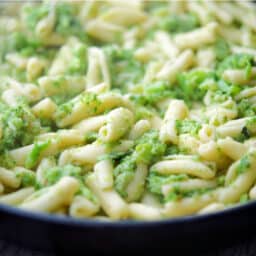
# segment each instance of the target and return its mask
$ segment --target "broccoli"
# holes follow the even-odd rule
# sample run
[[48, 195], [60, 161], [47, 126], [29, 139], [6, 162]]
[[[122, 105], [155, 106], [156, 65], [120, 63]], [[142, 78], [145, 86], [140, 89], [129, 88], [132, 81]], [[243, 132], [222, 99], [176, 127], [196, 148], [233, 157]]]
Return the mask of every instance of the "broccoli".
[[34, 145], [32, 150], [29, 154], [26, 159], [26, 163], [25, 164], [26, 168], [32, 168], [36, 166], [41, 156], [41, 153], [49, 147], [50, 143], [49, 139], [48, 141], [42, 142], [36, 142]]
[[0, 109], [1, 113], [0, 116], [2, 127], [2, 138], [0, 142], [0, 154], [4, 153], [6, 150], [10, 150], [19, 147], [27, 145], [33, 142], [35, 136], [39, 134], [42, 129], [39, 121], [33, 114], [28, 106], [23, 103], [21, 103], [15, 107], [11, 107], [4, 104], [0, 104]]
[[[213, 81], [217, 80], [216, 79], [216, 76], [214, 72], [211, 72], [203, 70], [197, 69], [198, 70], [194, 70], [187, 72], [185, 72], [179, 75], [178, 76], [178, 83], [179, 93], [178, 97], [184, 99], [184, 100], [189, 103], [192, 99], [192, 101], [201, 101], [209, 88], [208, 89], [209, 84], [212, 85]], [[211, 83], [208, 82], [210, 81]]]
[[115, 186], [116, 189], [121, 196], [126, 197], [127, 195], [126, 189], [130, 182], [133, 180], [136, 168], [136, 163], [143, 163], [149, 165], [161, 158], [164, 154], [166, 149], [166, 145], [160, 142], [158, 138], [158, 131], [152, 130], [143, 135], [141, 138], [137, 140], [135, 144], [136, 144], [135, 149], [131, 154], [122, 158], [120, 162], [114, 170]]
[[99, 105], [100, 107], [101, 102], [98, 98], [96, 94], [88, 92], [86, 92], [81, 94], [80, 93], [79, 97], [74, 98], [58, 106], [55, 116], [57, 120], [59, 120], [63, 118], [67, 115], [71, 113], [73, 109], [75, 104], [79, 102], [80, 103], [85, 105], [88, 106], [88, 111], [90, 111], [92, 112], [87, 114], [91, 115], [89, 114], [94, 114], [97, 112]]
[[85, 44], [80, 44], [74, 49], [73, 50], [73, 57], [70, 62], [69, 65], [67, 73], [72, 75], [75, 74], [80, 74], [82, 75], [86, 73], [87, 65], [87, 58], [86, 60], [87, 54], [87, 48]]
[[240, 69], [244, 70], [247, 77], [248, 77], [251, 75], [251, 71], [254, 64], [254, 58], [252, 55], [246, 54], [234, 54], [230, 56], [229, 56], [217, 65], [217, 73], [220, 77], [224, 71], [228, 69]]
[[142, 64], [133, 57], [134, 51], [129, 49], [122, 49], [115, 45], [111, 46], [104, 47], [104, 49], [106, 55], [110, 70], [112, 82], [112, 86], [115, 88], [126, 91], [130, 86], [136, 84], [141, 81], [144, 76], [144, 68]]
[[208, 192], [212, 190], [212, 188], [195, 189], [195, 190], [184, 191], [180, 190], [179, 186], [178, 185], [173, 188], [175, 189], [168, 194], [169, 195], [163, 196], [162, 191], [162, 187], [163, 185], [167, 185], [175, 182], [181, 182], [186, 180], [189, 178], [188, 175], [184, 174], [174, 175], [164, 175], [156, 173], [153, 169], [152, 169], [147, 179], [147, 187], [151, 193], [155, 194], [155, 195], [159, 196], [160, 200], [164, 202], [176, 201], [177, 200], [184, 197], [190, 197], [200, 195], [204, 193]]
[[247, 171], [248, 169], [248, 167], [249, 169], [251, 165], [248, 155], [246, 155], [241, 158], [237, 167], [236, 170], [237, 175], [239, 175]]
[[119, 165], [115, 168], [113, 173], [115, 178], [115, 188], [120, 195], [124, 197], [128, 196], [127, 195], [126, 189], [130, 182], [133, 180], [136, 166], [136, 160], [134, 156], [133, 155], [129, 155], [122, 159]]
[[76, 193], [79, 195], [81, 195], [85, 197], [89, 200], [94, 203], [97, 203], [98, 201], [96, 197], [88, 187], [83, 184], [81, 184], [80, 187], [79, 191]]
[[186, 120], [176, 120], [176, 127], [178, 134], [181, 134], [188, 133], [192, 135], [197, 135], [199, 131], [201, 128], [201, 124], [194, 120], [188, 120], [184, 119]]
[[155, 162], [162, 157], [165, 153], [166, 149], [166, 145], [163, 143], [159, 141], [159, 136], [157, 131], [155, 130], [151, 130], [143, 135], [143, 136], [136, 141], [136, 145], [134, 153], [133, 153], [135, 157], [137, 162], [141, 162], [145, 164], [149, 165]]
[[[56, 20], [55, 25], [55, 32], [60, 35], [66, 37], [71, 35], [75, 35], [85, 40], [85, 34], [81, 33], [83, 30], [82, 26], [79, 21], [76, 14], [77, 12], [75, 6], [67, 3], [57, 3], [55, 7]], [[24, 17], [24, 21], [26, 25], [29, 30], [34, 31], [38, 22], [48, 15], [52, 7], [50, 3], [45, 2], [44, 4], [36, 6], [28, 5], [24, 7], [23, 11]]]
[[23, 8], [22, 12], [23, 12], [24, 21], [26, 25], [29, 30], [34, 31], [38, 22], [46, 16], [47, 16], [50, 10], [50, 5], [41, 5], [37, 6], [29, 5], [25, 5]]
[[80, 183], [80, 187], [78, 192], [76, 193], [79, 195], [85, 196], [87, 199], [93, 202], [96, 202], [97, 200], [96, 198], [89, 188], [86, 187], [85, 182], [85, 178], [86, 178], [81, 167], [76, 166], [69, 164], [68, 165], [62, 166], [58, 166], [48, 169], [47, 168], [44, 172], [44, 176], [46, 180], [46, 186], [50, 186], [53, 185], [59, 181], [62, 177], [67, 176], [71, 176], [77, 179]]
[[189, 191], [181, 191], [178, 186], [174, 191], [170, 192], [167, 196], [166, 195], [163, 201], [166, 203], [172, 201], [176, 201], [183, 198], [190, 197], [196, 197], [208, 192], [212, 191], [214, 189], [210, 188], [207, 188], [197, 189]]
[[248, 194], [244, 193], [246, 194], [242, 194], [240, 198], [239, 202], [243, 204], [243, 203], [247, 203], [250, 199]]
[[245, 125], [242, 129], [241, 134], [234, 139], [238, 140], [236, 141], [243, 142], [248, 139], [253, 135], [256, 133], [256, 117], [254, 116], [251, 117], [247, 120]]
[[20, 168], [15, 171], [16, 177], [20, 178], [21, 180], [21, 186], [24, 187], [35, 186], [36, 184], [36, 174], [32, 171], [21, 168]]
[[83, 181], [83, 175], [82, 170], [80, 167], [69, 164], [68, 165], [62, 166], [58, 166], [48, 169], [44, 171], [45, 181], [46, 179], [46, 185], [52, 185], [59, 181], [62, 177], [67, 176], [71, 176], [76, 178], [81, 181]]
[[228, 96], [232, 96], [233, 97], [237, 95], [242, 89], [240, 86], [232, 84], [230, 84], [223, 80], [219, 80], [217, 84], [218, 84], [218, 90], [222, 93]]
[[166, 81], [156, 81], [158, 82], [154, 82], [151, 84], [145, 84], [143, 89], [143, 93], [137, 94], [133, 94], [131, 95], [131, 99], [138, 104], [143, 106], [148, 105], [154, 105], [158, 103], [160, 101], [167, 98], [174, 98], [175, 96], [175, 92]]
[[216, 59], [219, 61], [221, 61], [229, 56], [231, 52], [229, 44], [223, 39], [221, 38], [219, 38], [216, 42], [214, 46], [215, 53], [216, 55]]
[[188, 177], [186, 174], [172, 175], [163, 175], [156, 173], [153, 169], [149, 171], [151, 172], [150, 173], [147, 179], [147, 188], [150, 189], [148, 190], [154, 194], [161, 195], [162, 195], [162, 186], [173, 182], [182, 181], [183, 181], [189, 178]]
[[256, 114], [256, 106], [251, 103], [248, 99], [242, 99], [237, 105], [238, 109], [238, 113], [239, 117], [246, 117], [255, 116]]
[[196, 28], [200, 25], [198, 20], [196, 16], [190, 13], [186, 14], [182, 14], [178, 15], [174, 14], [162, 18], [160, 24], [159, 23], [160, 29], [162, 29], [167, 31], [170, 33], [176, 33], [187, 32], [192, 30]]

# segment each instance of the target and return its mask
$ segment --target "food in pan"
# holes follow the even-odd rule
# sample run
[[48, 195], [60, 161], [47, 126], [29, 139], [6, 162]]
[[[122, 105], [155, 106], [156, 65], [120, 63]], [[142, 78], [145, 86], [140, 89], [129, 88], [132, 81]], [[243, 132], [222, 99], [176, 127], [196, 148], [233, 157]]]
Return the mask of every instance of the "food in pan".
[[0, 20], [1, 31], [0, 98], [0, 203], [7, 204], [31, 211], [66, 215], [79, 218], [128, 219], [152, 220], [213, 212], [256, 199], [256, 15], [256, 8], [248, 1], [175, 1], [110, 0], [106, 1], [46, 1], [41, 3], [3, 4]]

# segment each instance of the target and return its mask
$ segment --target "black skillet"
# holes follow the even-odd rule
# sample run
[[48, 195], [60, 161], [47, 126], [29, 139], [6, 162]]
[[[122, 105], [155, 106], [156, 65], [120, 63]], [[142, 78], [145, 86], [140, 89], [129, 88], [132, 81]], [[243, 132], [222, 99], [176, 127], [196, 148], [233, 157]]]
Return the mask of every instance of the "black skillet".
[[147, 222], [143, 221], [126, 221], [110, 222], [87, 219], [80, 220], [62, 216], [58, 216], [43, 214], [38, 214], [3, 205], [0, 205], [0, 237], [5, 239], [27, 247], [58, 252], [58, 255], [84, 255], [100, 253], [102, 255], [111, 254], [142, 253], [160, 255], [159, 253], [167, 250], [169, 255], [176, 256], [186, 253], [188, 255], [198, 255], [197, 253], [203, 251], [216, 249], [224, 246], [228, 246], [242, 239], [247, 239], [255, 233], [256, 221], [256, 203], [251, 202], [244, 205], [240, 205], [220, 212], [207, 215], [188, 216], [175, 219], [164, 220]]

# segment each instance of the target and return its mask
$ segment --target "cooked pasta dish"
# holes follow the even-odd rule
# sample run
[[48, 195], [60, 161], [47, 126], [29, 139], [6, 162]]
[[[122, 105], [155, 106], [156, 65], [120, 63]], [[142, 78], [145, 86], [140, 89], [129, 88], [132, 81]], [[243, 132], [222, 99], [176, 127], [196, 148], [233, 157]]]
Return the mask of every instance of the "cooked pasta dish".
[[115, 220], [128, 219], [151, 220], [214, 212], [256, 199], [256, 7], [250, 1], [184, 1], [171, 1], [116, 0], [92, 1], [62, 1], [24, 2], [1, 4], [0, 29], [1, 42], [0, 51], [0, 203], [31, 211], [65, 215], [78, 218], [111, 219]]

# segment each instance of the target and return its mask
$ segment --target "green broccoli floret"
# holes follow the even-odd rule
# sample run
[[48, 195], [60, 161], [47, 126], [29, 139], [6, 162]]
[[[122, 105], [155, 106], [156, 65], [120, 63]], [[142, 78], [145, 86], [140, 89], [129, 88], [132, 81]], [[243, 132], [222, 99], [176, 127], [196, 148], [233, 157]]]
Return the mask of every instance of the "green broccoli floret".
[[78, 74], [82, 75], [86, 73], [87, 65], [87, 48], [85, 44], [80, 44], [74, 49], [73, 50], [73, 57], [70, 61], [70, 63], [68, 69], [68, 74]]
[[39, 134], [41, 130], [40, 121], [34, 116], [29, 107], [25, 104], [22, 103], [17, 106], [11, 107], [1, 104], [0, 108], [1, 114], [0, 112], [0, 116], [2, 127], [2, 137], [0, 141], [0, 155], [7, 150], [10, 150], [19, 147], [27, 145], [33, 142], [34, 137]]
[[224, 71], [228, 69], [240, 69], [244, 70], [247, 77], [248, 77], [251, 75], [251, 71], [254, 64], [254, 58], [252, 55], [246, 54], [234, 54], [230, 56], [229, 56], [222, 61], [218, 66], [217, 64], [217, 73], [220, 77]]
[[228, 96], [232, 96], [233, 97], [237, 95], [242, 89], [240, 86], [234, 84], [230, 84], [223, 80], [219, 80], [217, 84], [218, 84], [218, 90], [222, 93]]
[[40, 5], [36, 6], [32, 5], [25, 5], [22, 10], [25, 24], [31, 31], [34, 31], [38, 22], [46, 16], [48, 15], [50, 8], [50, 6], [48, 5]]
[[190, 120], [184, 119], [186, 120], [177, 120], [176, 123], [176, 127], [178, 134], [181, 134], [188, 133], [192, 135], [197, 135], [199, 131], [201, 128], [201, 124], [194, 120]]
[[[160, 200], [161, 201], [167, 203], [165, 202], [175, 201], [182, 198], [187, 197], [191, 197], [201, 195], [212, 190], [212, 188], [207, 188], [190, 190], [186, 191], [180, 189], [179, 185], [177, 183], [187, 180], [189, 178], [186, 174], [172, 175], [162, 175], [157, 173], [152, 169], [147, 179], [147, 187], [151, 193], [155, 194], [155, 195], [159, 196]], [[163, 195], [162, 190], [162, 186], [166, 185], [176, 183], [176, 185], [173, 189], [168, 195], [164, 196]]]
[[136, 142], [135, 150], [129, 155], [124, 157], [117, 166], [114, 170], [115, 187], [119, 194], [126, 198], [127, 195], [126, 188], [133, 179], [135, 172], [137, 163], [143, 163], [149, 165], [154, 162], [161, 158], [164, 154], [166, 149], [166, 145], [159, 141], [158, 132], [153, 130], [146, 133], [139, 139]]
[[165, 203], [173, 201], [176, 201], [183, 198], [192, 197], [196, 197], [211, 191], [214, 189], [210, 188], [206, 188], [198, 189], [187, 191], [181, 191], [178, 186], [174, 189], [175, 190], [171, 192], [166, 196], [165, 197], [163, 201], [165, 202]]
[[44, 176], [46, 181], [46, 185], [52, 185], [59, 181], [62, 177], [67, 176], [71, 176], [76, 178], [81, 181], [83, 181], [83, 173], [81, 168], [80, 167], [69, 164], [68, 165], [62, 166], [58, 166], [48, 169], [44, 171]]
[[186, 174], [172, 175], [162, 175], [155, 172], [153, 171], [155, 170], [151, 170], [149, 175], [147, 179], [147, 187], [151, 193], [159, 195], [161, 196], [162, 194], [162, 186], [168, 184], [173, 183], [171, 182], [183, 181], [189, 178], [188, 177]]
[[32, 171], [21, 168], [20, 168], [15, 171], [16, 177], [20, 178], [21, 180], [21, 186], [24, 187], [35, 186], [36, 184], [36, 174]]
[[174, 98], [176, 94], [174, 88], [171, 88], [168, 82], [164, 81], [156, 81], [158, 82], [154, 82], [151, 84], [145, 84], [143, 90], [143, 92], [139, 94], [135, 94], [131, 95], [131, 100], [132, 100], [136, 103], [143, 106], [148, 105], [154, 105], [162, 100], [166, 99], [167, 98]]
[[23, 8], [24, 20], [25, 24], [29, 30], [34, 31], [38, 22], [48, 15], [52, 8], [56, 8], [55, 9], [56, 20], [55, 23], [55, 32], [61, 35], [67, 37], [65, 36], [75, 35], [81, 38], [85, 38], [85, 34], [81, 33], [83, 30], [82, 26], [79, 21], [77, 17], [77, 11], [74, 5], [66, 3], [57, 3], [55, 7], [54, 7], [48, 2], [46, 2], [37, 6], [27, 5]]
[[98, 201], [98, 199], [96, 197], [88, 187], [83, 184], [81, 184], [80, 187], [79, 191], [76, 193], [79, 195], [81, 195], [85, 197], [89, 200], [95, 203], [99, 202]]
[[167, 82], [163, 81], [157, 81], [159, 82], [155, 82], [149, 85], [146, 85], [144, 90], [144, 94], [146, 99], [149, 104], [154, 104], [165, 98], [167, 98], [173, 96], [174, 96], [174, 94], [170, 87], [170, 86]]
[[66, 176], [71, 176], [75, 178], [79, 181], [80, 185], [79, 191], [76, 193], [79, 195], [85, 196], [87, 199], [93, 202], [97, 202], [96, 198], [90, 189], [86, 187], [85, 182], [86, 175], [84, 173], [81, 167], [76, 166], [69, 164], [68, 165], [62, 166], [58, 166], [48, 169], [44, 171], [44, 175], [46, 182], [46, 186], [50, 186], [55, 184], [56, 183], [62, 178]]
[[255, 116], [256, 114], [256, 106], [251, 103], [248, 99], [242, 99], [237, 105], [238, 109], [238, 113], [239, 117], [246, 117]]
[[112, 86], [126, 92], [129, 87], [134, 85], [141, 81], [144, 76], [144, 65], [143, 65], [133, 57], [135, 51], [128, 49], [123, 49], [115, 45], [111, 46], [108, 46], [104, 48], [108, 63], [111, 75]]
[[34, 145], [32, 150], [27, 157], [26, 160], [25, 166], [30, 169], [35, 167], [37, 164], [41, 156], [41, 153], [45, 150], [47, 149], [51, 142], [48, 140], [49, 141], [41, 142], [36, 142]]
[[57, 18], [55, 30], [58, 34], [65, 36], [75, 35], [83, 39], [85, 38], [85, 32], [83, 35], [83, 30], [82, 26], [77, 17], [77, 11], [74, 5], [66, 3], [58, 3], [56, 7], [56, 14]]
[[214, 46], [215, 53], [216, 55], [216, 59], [219, 61], [221, 61], [230, 55], [231, 52], [229, 44], [223, 39], [221, 38], [219, 38], [216, 42]]
[[155, 130], [151, 130], [143, 135], [142, 137], [137, 140], [135, 150], [133, 154], [136, 159], [137, 162], [141, 162], [148, 165], [155, 162], [162, 157], [165, 153], [166, 149], [166, 145], [159, 140], [159, 135], [157, 131]]
[[159, 25], [161, 29], [168, 31], [170, 33], [175, 33], [188, 32], [200, 26], [199, 21], [195, 15], [189, 13], [187, 14], [179, 14], [181, 15], [174, 14], [162, 18]]
[[[216, 73], [198, 69], [197, 70], [193, 70], [188, 72], [185, 72], [179, 75], [178, 76], [178, 85], [179, 93], [178, 97], [184, 99], [188, 104], [191, 100], [194, 101], [201, 101], [209, 88], [212, 84], [215, 86], [213, 81], [217, 80], [215, 74]], [[206, 84], [207, 80], [209, 82]]]
[[127, 195], [126, 189], [130, 182], [133, 180], [136, 166], [136, 160], [133, 155], [129, 155], [131, 156], [127, 156], [121, 160], [120, 164], [115, 168], [113, 174], [114, 174], [115, 182], [115, 188], [116, 190], [121, 196], [126, 197]]
[[242, 157], [236, 169], [237, 176], [238, 175], [239, 175], [247, 171], [248, 169], [249, 167], [250, 169], [251, 163], [249, 159], [248, 155], [246, 155]]
[[240, 142], [244, 142], [244, 141], [249, 139], [250, 137], [256, 133], [256, 120], [255, 116], [253, 116], [247, 120], [245, 125], [242, 129], [240, 134], [236, 137], [235, 138], [236, 140]]
[[248, 194], [242, 194], [240, 198], [239, 202], [243, 204], [243, 203], [247, 203], [250, 199]]

